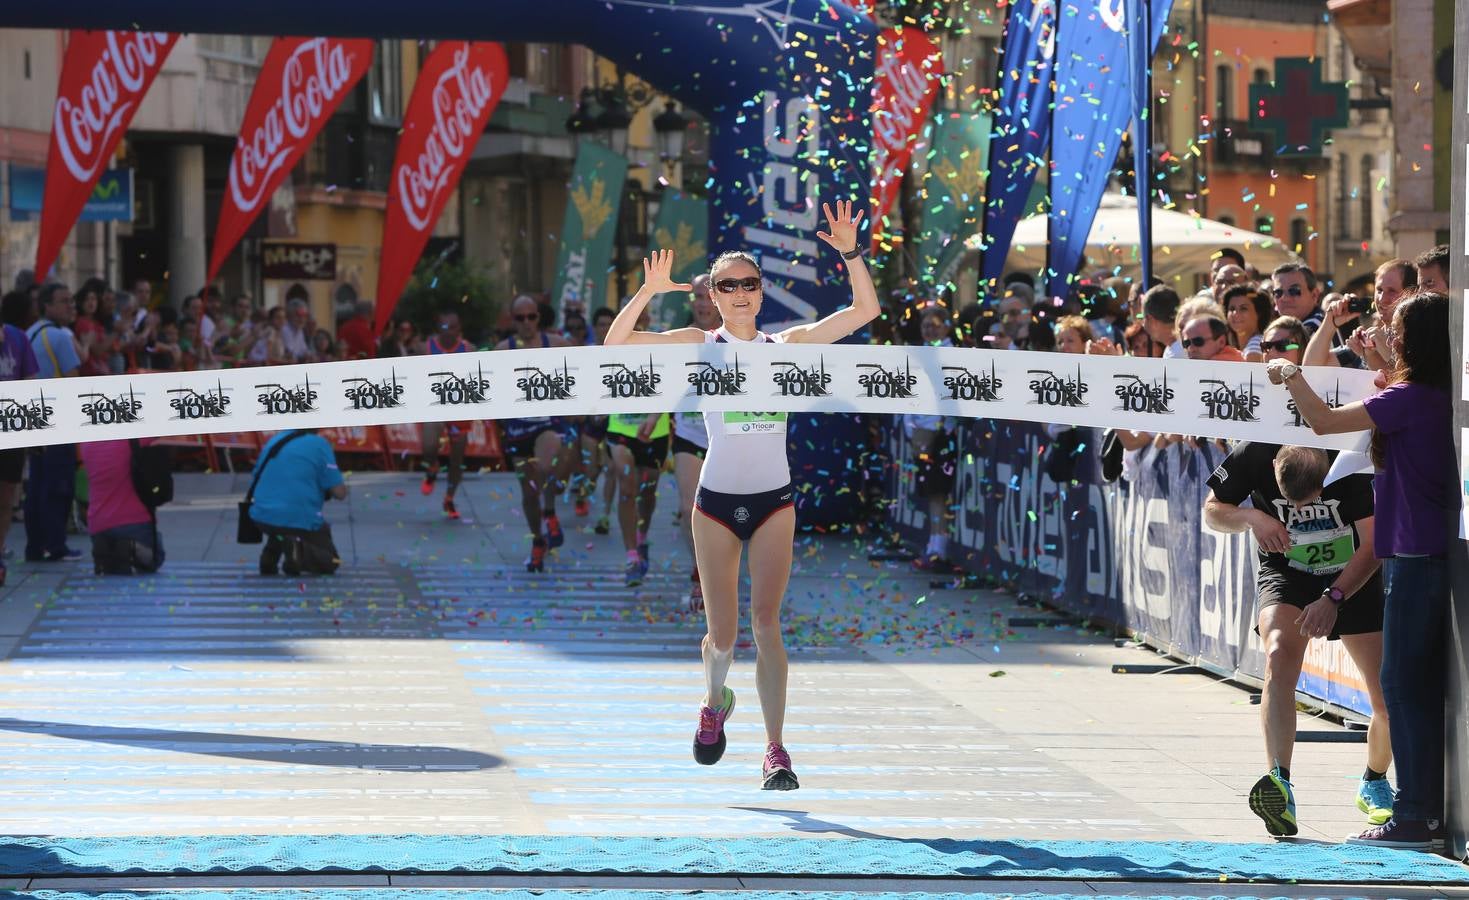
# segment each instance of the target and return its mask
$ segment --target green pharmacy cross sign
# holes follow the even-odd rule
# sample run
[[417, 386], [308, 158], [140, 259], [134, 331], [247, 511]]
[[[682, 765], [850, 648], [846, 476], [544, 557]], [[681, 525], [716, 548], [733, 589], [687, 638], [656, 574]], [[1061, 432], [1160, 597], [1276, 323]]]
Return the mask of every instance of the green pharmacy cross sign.
[[1327, 82], [1323, 80], [1321, 58], [1276, 58], [1274, 82], [1269, 84], [1252, 84], [1249, 89], [1251, 131], [1271, 133], [1277, 156], [1322, 156], [1327, 131], [1348, 125], [1348, 89], [1344, 82]]

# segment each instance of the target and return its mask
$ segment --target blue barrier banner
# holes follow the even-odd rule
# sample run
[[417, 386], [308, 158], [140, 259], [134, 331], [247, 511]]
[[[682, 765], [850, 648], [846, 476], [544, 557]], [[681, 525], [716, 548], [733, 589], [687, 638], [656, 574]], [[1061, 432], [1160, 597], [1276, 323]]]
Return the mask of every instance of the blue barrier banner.
[[991, 136], [985, 203], [980, 295], [995, 297], [1017, 223], [1028, 211], [1025, 204], [1038, 171], [1045, 166], [1044, 158], [1050, 130], [1056, 44], [1057, 0], [1018, 0], [1009, 5], [997, 82], [998, 100]]
[[[1060, 14], [1054, 119], [1052, 127], [1048, 266], [1044, 276], [1048, 296], [1067, 297], [1070, 283], [1076, 275], [1102, 195], [1111, 176], [1120, 145], [1134, 111], [1134, 89], [1143, 74], [1132, 70], [1127, 44], [1127, 20], [1120, 3], [1065, 1]], [[1148, 58], [1168, 18], [1171, 0], [1149, 0], [1154, 19]]]
[[[1208, 476], [1228, 453], [1216, 440], [1141, 451], [1126, 477], [1110, 484], [1099, 478], [1099, 429], [1077, 428], [1080, 449], [1069, 481], [1058, 484], [1045, 471], [1061, 428], [1022, 421], [959, 420], [948, 557], [968, 572], [983, 575], [1080, 618], [1112, 624], [1181, 659], [1224, 675], [1260, 680], [1265, 662], [1255, 629], [1256, 550], [1249, 535], [1213, 532], [1201, 523]], [[888, 457], [889, 525], [908, 547], [922, 548], [928, 536], [927, 505], [914, 491], [915, 467], [898, 419], [887, 426], [883, 445]], [[1361, 678], [1338, 642], [1317, 641], [1308, 649], [1299, 691], [1342, 708], [1369, 716], [1370, 706]]]

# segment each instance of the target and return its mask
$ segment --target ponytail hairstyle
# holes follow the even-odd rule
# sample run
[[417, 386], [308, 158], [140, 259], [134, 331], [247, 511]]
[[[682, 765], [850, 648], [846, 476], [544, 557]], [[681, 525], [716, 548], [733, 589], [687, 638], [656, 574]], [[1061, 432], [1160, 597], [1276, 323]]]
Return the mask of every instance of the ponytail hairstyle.
[[711, 264], [708, 276], [712, 283], [716, 271], [723, 266], [736, 262], [744, 262], [750, 264], [763, 278], [763, 273], [760, 265], [753, 255], [746, 251], [734, 250], [728, 250], [718, 255]]

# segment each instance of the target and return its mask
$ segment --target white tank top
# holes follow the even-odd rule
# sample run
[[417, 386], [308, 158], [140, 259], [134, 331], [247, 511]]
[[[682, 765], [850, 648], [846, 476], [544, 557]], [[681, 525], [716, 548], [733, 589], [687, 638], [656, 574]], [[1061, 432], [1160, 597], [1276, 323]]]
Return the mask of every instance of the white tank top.
[[[708, 449], [701, 471], [699, 486], [718, 493], [737, 494], [757, 494], [785, 487], [791, 481], [787, 452], [786, 413], [756, 412], [705, 412], [703, 416], [707, 433]], [[705, 332], [705, 343], [727, 342], [731, 344], [777, 342], [775, 338], [759, 331], [754, 341], [745, 341], [730, 335], [722, 325], [717, 331]]]
[[696, 411], [686, 411], [675, 414], [674, 421], [674, 432], [676, 436], [692, 443], [699, 447], [707, 449], [708, 445], [708, 436], [703, 413]]

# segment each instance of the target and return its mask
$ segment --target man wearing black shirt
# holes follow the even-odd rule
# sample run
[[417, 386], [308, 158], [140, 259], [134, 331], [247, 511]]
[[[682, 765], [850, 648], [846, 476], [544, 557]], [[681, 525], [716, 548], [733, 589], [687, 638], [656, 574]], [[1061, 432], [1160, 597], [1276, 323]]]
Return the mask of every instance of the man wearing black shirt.
[[1387, 715], [1379, 681], [1382, 652], [1383, 596], [1378, 562], [1372, 552], [1373, 492], [1371, 476], [1356, 473], [1322, 487], [1331, 461], [1325, 450], [1242, 442], [1207, 480], [1211, 493], [1204, 506], [1205, 523], [1218, 532], [1252, 531], [1259, 548], [1257, 629], [1266, 657], [1261, 713], [1269, 771], [1250, 789], [1249, 804], [1274, 836], [1290, 836], [1298, 833], [1290, 770], [1296, 727], [1295, 693], [1308, 643], [1313, 638], [1340, 639], [1362, 674], [1373, 713], [1368, 735], [1367, 769], [1359, 786], [1357, 805], [1374, 824], [1390, 819], [1393, 794], [1385, 775], [1391, 760]]

